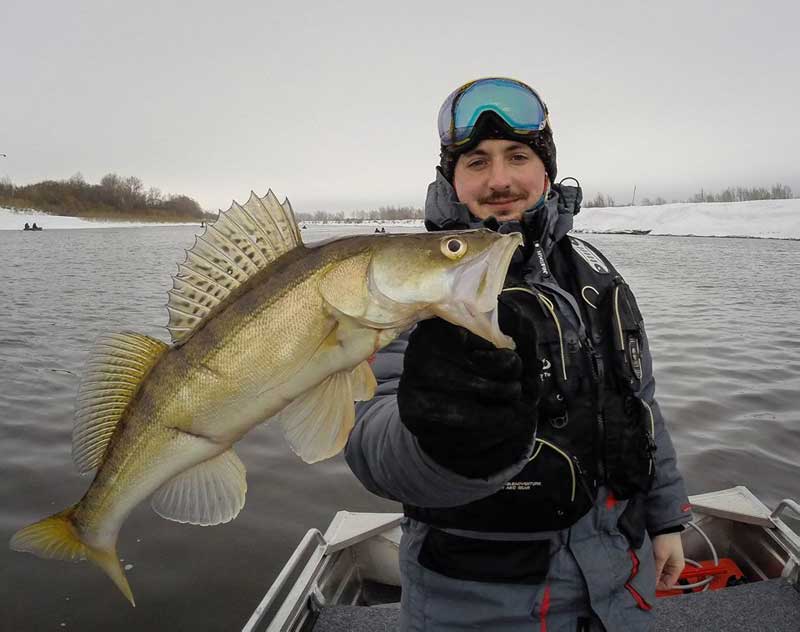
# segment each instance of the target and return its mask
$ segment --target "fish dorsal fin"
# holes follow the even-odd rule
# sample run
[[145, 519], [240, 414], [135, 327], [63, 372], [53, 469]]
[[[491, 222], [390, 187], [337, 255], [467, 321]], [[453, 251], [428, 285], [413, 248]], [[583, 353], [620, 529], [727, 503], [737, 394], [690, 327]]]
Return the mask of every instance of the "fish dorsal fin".
[[264, 197], [260, 198], [253, 192], [243, 208], [260, 222], [260, 227], [272, 240], [278, 256], [294, 248], [302, 242], [299, 230], [289, 200], [285, 199], [282, 205], [270, 188]]
[[195, 244], [186, 252], [186, 260], [178, 266], [178, 272], [173, 278], [173, 287], [168, 293], [169, 328], [173, 342], [182, 342], [210, 312], [234, 290], [282, 255], [303, 244], [289, 200], [281, 204], [270, 189], [262, 199], [252, 192], [244, 206], [234, 201], [227, 211], [221, 212], [216, 222], [208, 225], [204, 233], [196, 238]]
[[244, 506], [247, 487], [245, 467], [232, 448], [185, 471], [170, 480], [155, 492], [151, 499], [151, 506], [160, 516], [173, 521], [205, 526], [209, 526], [228, 522], [236, 517]]
[[370, 399], [374, 394], [376, 382], [370, 366], [365, 360], [352, 370], [346, 370], [335, 373], [291, 402], [273, 418], [281, 424], [286, 438], [294, 452], [306, 462], [311, 463], [332, 457], [342, 450], [352, 429], [355, 417], [353, 401]]
[[78, 392], [73, 433], [72, 455], [77, 469], [82, 473], [89, 472], [100, 465], [111, 437], [124, 411], [138, 390], [142, 380], [168, 347], [165, 343], [147, 336], [131, 332], [125, 332], [99, 337], [86, 365], [86, 372]]

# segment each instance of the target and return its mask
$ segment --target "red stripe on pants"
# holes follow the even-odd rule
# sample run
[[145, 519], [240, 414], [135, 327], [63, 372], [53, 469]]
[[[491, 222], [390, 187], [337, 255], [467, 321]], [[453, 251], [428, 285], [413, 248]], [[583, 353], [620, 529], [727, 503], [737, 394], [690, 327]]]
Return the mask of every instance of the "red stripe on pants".
[[630, 583], [638, 573], [639, 567], [639, 559], [633, 550], [629, 551], [632, 562], [632, 571], [628, 580], [624, 586], [634, 598], [639, 608], [646, 611], [650, 611], [652, 607]]
[[539, 615], [540, 617], [540, 632], [546, 632], [547, 630], [546, 617], [549, 610], [550, 604], [550, 587], [546, 586], [545, 588]]

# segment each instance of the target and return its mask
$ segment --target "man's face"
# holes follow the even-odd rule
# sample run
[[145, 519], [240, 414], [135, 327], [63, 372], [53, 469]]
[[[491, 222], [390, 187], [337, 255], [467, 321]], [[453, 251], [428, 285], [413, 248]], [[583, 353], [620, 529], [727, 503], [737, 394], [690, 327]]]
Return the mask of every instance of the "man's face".
[[459, 156], [454, 172], [453, 183], [459, 201], [465, 204], [476, 218], [483, 219], [493, 216], [499, 221], [520, 220], [523, 212], [531, 208], [539, 199], [545, 190], [547, 179], [544, 164], [528, 145], [510, 140], [491, 139], [480, 142], [474, 149]]

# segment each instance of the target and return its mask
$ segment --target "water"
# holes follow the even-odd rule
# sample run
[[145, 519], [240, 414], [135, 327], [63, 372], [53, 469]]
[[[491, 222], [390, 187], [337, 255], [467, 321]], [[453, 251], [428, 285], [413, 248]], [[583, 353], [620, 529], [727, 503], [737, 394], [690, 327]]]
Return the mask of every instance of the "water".
[[[657, 394], [667, 418], [691, 494], [744, 483], [771, 506], [784, 496], [800, 497], [800, 335], [798, 331], [800, 242], [604, 235], [587, 237], [611, 258], [635, 290], [647, 324], [658, 383]], [[252, 431], [236, 448], [248, 470], [247, 505], [234, 522], [216, 527], [196, 527], [164, 521], [144, 503], [127, 519], [117, 547], [139, 606], [132, 610], [108, 579], [92, 565], [41, 560], [0, 547], [0, 630], [235, 630], [243, 624], [308, 527], [325, 528], [337, 509], [360, 511], [398, 511], [398, 506], [370, 495], [351, 475], [341, 456], [310, 467], [292, 455], [276, 428], [266, 427]], [[0, 233], [0, 543], [6, 543], [16, 529], [77, 501], [91, 480], [76, 474], [70, 456], [72, 406], [84, 362], [95, 338], [102, 333], [130, 329], [166, 340], [164, 305], [171, 275], [197, 229], [186, 227]], [[305, 230], [307, 241], [329, 236], [337, 230], [330, 227]]]

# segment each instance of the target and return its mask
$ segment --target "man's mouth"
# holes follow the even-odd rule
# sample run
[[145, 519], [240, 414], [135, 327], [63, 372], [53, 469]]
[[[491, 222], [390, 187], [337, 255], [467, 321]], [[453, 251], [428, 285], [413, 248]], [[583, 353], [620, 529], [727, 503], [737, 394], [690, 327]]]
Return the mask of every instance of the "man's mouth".
[[521, 197], [512, 197], [514, 198], [496, 199], [490, 199], [485, 201], [484, 204], [493, 206], [497, 206], [508, 205], [514, 203], [523, 199], [525, 199]]

